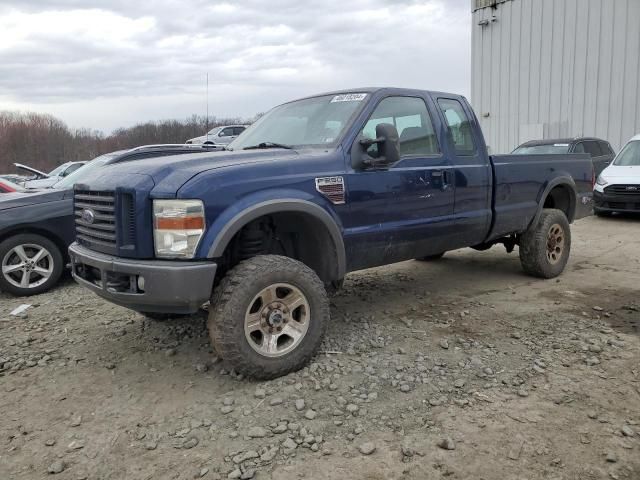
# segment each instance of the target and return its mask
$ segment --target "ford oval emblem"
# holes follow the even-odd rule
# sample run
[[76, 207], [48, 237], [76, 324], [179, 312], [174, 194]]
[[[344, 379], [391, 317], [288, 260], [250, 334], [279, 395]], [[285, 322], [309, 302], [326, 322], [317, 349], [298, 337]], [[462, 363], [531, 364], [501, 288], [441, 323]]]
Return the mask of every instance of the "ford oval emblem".
[[83, 222], [89, 224], [93, 224], [95, 220], [95, 214], [93, 210], [89, 209], [84, 209], [81, 214], [81, 218]]

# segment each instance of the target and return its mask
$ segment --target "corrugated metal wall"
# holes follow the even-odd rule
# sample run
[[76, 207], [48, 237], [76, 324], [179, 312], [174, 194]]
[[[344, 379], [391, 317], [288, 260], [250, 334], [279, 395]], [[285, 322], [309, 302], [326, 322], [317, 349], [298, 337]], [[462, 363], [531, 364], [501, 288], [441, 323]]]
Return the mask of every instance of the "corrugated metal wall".
[[476, 10], [473, 15], [472, 38], [472, 102], [493, 153], [506, 153], [533, 136], [542, 135], [546, 138], [585, 136], [596, 136], [608, 140], [617, 151], [632, 136], [640, 132], [640, 0], [515, 0]]

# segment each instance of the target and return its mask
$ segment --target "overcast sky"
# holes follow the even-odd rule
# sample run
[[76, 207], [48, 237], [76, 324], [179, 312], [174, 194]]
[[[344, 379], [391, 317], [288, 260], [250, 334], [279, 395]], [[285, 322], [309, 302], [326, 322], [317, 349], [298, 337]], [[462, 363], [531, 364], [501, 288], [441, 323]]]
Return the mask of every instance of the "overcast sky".
[[154, 119], [179, 118], [206, 113], [205, 78], [209, 72], [209, 111], [219, 117], [249, 117], [289, 99], [335, 89], [383, 85], [445, 90], [468, 95], [470, 88], [470, 1], [464, 0], [235, 0], [229, 3], [206, 0], [2, 0], [0, 6], [0, 110], [13, 109], [52, 113], [74, 127], [87, 127], [106, 131]]

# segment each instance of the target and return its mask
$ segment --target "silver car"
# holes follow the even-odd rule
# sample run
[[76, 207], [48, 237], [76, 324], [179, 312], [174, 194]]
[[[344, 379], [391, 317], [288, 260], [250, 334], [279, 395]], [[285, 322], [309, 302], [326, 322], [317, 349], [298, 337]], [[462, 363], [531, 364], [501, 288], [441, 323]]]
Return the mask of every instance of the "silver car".
[[45, 173], [31, 167], [17, 163], [14, 164], [18, 169], [26, 171], [35, 176], [24, 183], [24, 187], [31, 189], [43, 188], [47, 188], [58, 182], [58, 181], [82, 167], [88, 162], [85, 161], [78, 161], [74, 162], [67, 162], [57, 167], [49, 173]]
[[247, 125], [229, 125], [223, 126], [216, 127], [211, 130], [205, 135], [187, 140], [185, 144], [216, 144], [225, 145], [230, 143], [248, 127]]

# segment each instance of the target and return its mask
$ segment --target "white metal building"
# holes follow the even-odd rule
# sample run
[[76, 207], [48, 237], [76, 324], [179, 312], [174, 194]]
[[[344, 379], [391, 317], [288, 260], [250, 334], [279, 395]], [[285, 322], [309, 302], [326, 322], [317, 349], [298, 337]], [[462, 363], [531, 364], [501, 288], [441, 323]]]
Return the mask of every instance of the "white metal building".
[[640, 132], [640, 0], [472, 0], [473, 15], [472, 36], [472, 103], [479, 118], [492, 153], [508, 153], [522, 142], [535, 139], [583, 136], [596, 136], [609, 141], [617, 152], [632, 135]]

